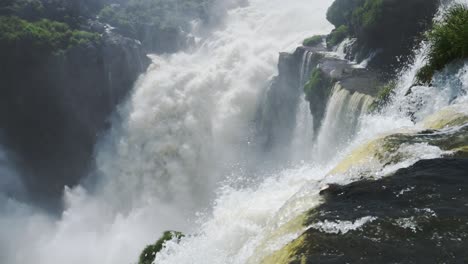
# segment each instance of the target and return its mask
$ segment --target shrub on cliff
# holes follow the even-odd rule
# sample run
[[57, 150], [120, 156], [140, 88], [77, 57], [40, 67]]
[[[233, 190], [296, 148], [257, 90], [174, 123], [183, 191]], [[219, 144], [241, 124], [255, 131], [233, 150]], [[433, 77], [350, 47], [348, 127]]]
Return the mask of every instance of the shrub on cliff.
[[331, 85], [330, 87], [331, 81], [322, 71], [319, 67], [316, 67], [312, 72], [310, 76], [309, 81], [305, 84], [304, 89], [304, 91], [306, 95], [306, 99], [311, 102], [314, 98], [320, 98], [322, 99], [327, 97], [330, 91]]
[[333, 47], [337, 45], [345, 39], [349, 34], [349, 29], [347, 26], [343, 25], [341, 25], [341, 26], [333, 30], [327, 37], [326, 42], [327, 40], [327, 45], [329, 48]]
[[173, 239], [177, 239], [178, 241], [184, 236], [181, 232], [171, 231], [167, 231], [163, 233], [163, 235], [155, 244], [149, 245], [144, 249], [140, 255], [138, 264], [152, 264], [155, 259], [156, 254], [162, 250], [166, 242], [171, 240]]
[[326, 15], [328, 21], [329, 21], [337, 28], [342, 25], [349, 25], [351, 22], [351, 18], [354, 10], [359, 6], [363, 4], [365, 0], [335, 0], [329, 8]]
[[353, 11], [351, 19], [351, 23], [355, 31], [369, 31], [378, 26], [378, 20], [382, 17], [384, 9], [384, 0], [368, 0], [361, 6], [360, 6]]
[[313, 36], [304, 40], [303, 43], [304, 47], [305, 46], [311, 47], [321, 43], [323, 40], [324, 36], [320, 35], [316, 35], [314, 36]]
[[429, 83], [431, 80], [435, 72], [441, 70], [448, 64], [454, 61], [466, 59], [468, 58], [468, 5], [458, 4], [448, 10], [445, 14], [441, 22], [434, 25], [433, 29], [429, 31], [427, 35], [430, 47], [427, 56], [428, 63], [421, 69], [419, 71], [416, 78], [419, 83]]

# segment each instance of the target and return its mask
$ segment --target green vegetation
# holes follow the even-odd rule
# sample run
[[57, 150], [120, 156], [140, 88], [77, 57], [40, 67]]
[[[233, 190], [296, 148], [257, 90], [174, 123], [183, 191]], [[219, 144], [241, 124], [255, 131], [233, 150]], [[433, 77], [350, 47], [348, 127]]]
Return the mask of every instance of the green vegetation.
[[375, 99], [375, 101], [370, 105], [369, 110], [372, 111], [376, 111], [381, 109], [388, 104], [392, 96], [395, 92], [396, 84], [395, 82], [391, 82], [385, 85], [384, 85], [379, 88], [379, 92]]
[[415, 44], [420, 42], [424, 33], [432, 24], [433, 18], [439, 7], [440, 0], [413, 0], [409, 1], [387, 0], [335, 0], [327, 12], [327, 19], [338, 29], [343, 28], [337, 32], [332, 32], [328, 47], [332, 47], [337, 42], [333, 40], [342, 38], [344, 30], [343, 25], [347, 27], [346, 36], [357, 39], [349, 51], [357, 61], [361, 61], [373, 53], [378, 52], [369, 63], [368, 67], [380, 70], [386, 74], [393, 75], [397, 73], [394, 71], [404, 65], [412, 56], [412, 50], [414, 50]]
[[211, 0], [129, 0], [128, 3], [120, 5], [109, 5], [103, 8], [99, 14], [99, 19], [104, 22], [116, 27], [124, 33], [130, 36], [141, 40], [142, 36], [148, 29], [158, 30], [177, 27], [187, 27], [190, 20], [197, 18], [206, 18]]
[[166, 231], [163, 235], [155, 244], [149, 245], [144, 249], [140, 255], [138, 264], [152, 264], [155, 258], [156, 254], [162, 250], [166, 242], [171, 240], [175, 238], [178, 242], [184, 236], [181, 232], [171, 231]]
[[347, 26], [343, 25], [340, 26], [332, 31], [327, 37], [327, 45], [328, 47], [332, 47], [337, 45], [341, 42], [347, 37], [349, 33], [349, 29]]
[[35, 21], [41, 19], [47, 19], [66, 23], [73, 28], [77, 28], [81, 25], [86, 23], [87, 19], [93, 19], [97, 13], [103, 6], [104, 2], [111, 1], [109, 0], [29, 0], [3, 0], [0, 4], [0, 16], [16, 16], [29, 21]]
[[39, 52], [57, 52], [61, 50], [65, 50], [74, 46], [86, 43], [99, 41], [101, 35], [93, 33], [77, 30], [72, 30], [67, 24], [59, 22], [42, 19], [35, 22], [30, 22], [13, 16], [11, 17], [0, 17], [0, 45], [3, 46], [13, 48], [22, 48], [27, 47]]
[[335, 0], [328, 10], [327, 13], [327, 20], [331, 22], [337, 28], [342, 25], [350, 25], [353, 12], [357, 7], [363, 4], [366, 0]]
[[468, 8], [466, 5], [458, 4], [448, 10], [445, 14], [441, 22], [435, 25], [432, 30], [428, 32], [427, 36], [429, 41], [428, 63], [418, 72], [416, 78], [418, 83], [430, 83], [435, 72], [443, 69], [449, 63], [459, 60], [468, 59]]
[[315, 68], [312, 72], [309, 81], [305, 84], [304, 88], [304, 92], [305, 92], [307, 97], [309, 98], [313, 93], [315, 91], [324, 83], [325, 79], [326, 78], [322, 72], [319, 68]]
[[355, 29], [360, 28], [359, 30], [368, 31], [377, 25], [378, 19], [382, 17], [384, 8], [383, 0], [367, 0], [363, 5], [355, 9], [352, 14], [351, 23], [355, 28]]
[[357, 35], [363, 32], [366, 32], [377, 26], [380, 18], [383, 16], [384, 4], [383, 0], [336, 0], [328, 10], [327, 13], [327, 18], [336, 28], [337, 33], [331, 32], [337, 36], [331, 37], [330, 38], [338, 39], [345, 34]]
[[306, 46], [310, 47], [315, 46], [323, 41], [324, 37], [323, 35], [316, 35], [314, 36], [313, 36], [304, 40], [303, 43], [304, 46]]
[[315, 68], [312, 72], [308, 82], [306, 83], [304, 87], [304, 91], [306, 95], [306, 99], [311, 102], [316, 98], [322, 98], [320, 99], [326, 98], [329, 94], [331, 86], [331, 80], [324, 74], [320, 68]]

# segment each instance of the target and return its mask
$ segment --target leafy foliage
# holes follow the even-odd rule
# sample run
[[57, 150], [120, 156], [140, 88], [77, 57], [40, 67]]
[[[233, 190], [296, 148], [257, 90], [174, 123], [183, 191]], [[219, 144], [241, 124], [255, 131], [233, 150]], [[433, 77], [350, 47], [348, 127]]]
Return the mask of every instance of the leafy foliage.
[[369, 110], [372, 111], [380, 110], [388, 104], [392, 96], [395, 92], [396, 84], [395, 82], [389, 82], [388, 84], [384, 85], [379, 88], [379, 92], [374, 102], [370, 105]]
[[152, 264], [155, 258], [156, 254], [162, 250], [166, 242], [171, 240], [175, 238], [175, 239], [179, 240], [184, 236], [181, 232], [171, 231], [167, 231], [163, 233], [163, 235], [155, 244], [149, 245], [144, 249], [140, 255], [138, 264]]
[[408, 61], [413, 56], [411, 52], [415, 46], [423, 38], [423, 33], [431, 26], [433, 18], [438, 9], [440, 0], [409, 0], [405, 1], [393, 0], [335, 0], [327, 12], [327, 19], [337, 28], [344, 26], [348, 26], [348, 36], [356, 40], [350, 50], [352, 57], [358, 61], [362, 61], [371, 54], [376, 54], [370, 62], [368, 67], [380, 70], [386, 74], [393, 75], [397, 69]]
[[417, 81], [423, 83], [429, 83], [431, 80], [435, 72], [444, 68], [449, 63], [454, 61], [468, 58], [468, 6], [461, 4], [457, 4], [448, 10], [445, 14], [441, 22], [436, 24], [431, 31], [429, 31], [427, 35], [430, 45], [428, 56], [428, 63], [417, 73]]
[[100, 20], [119, 28], [128, 33], [135, 35], [145, 26], [152, 25], [156, 25], [161, 28], [174, 27], [180, 26], [185, 27], [190, 19], [207, 17], [208, 5], [212, 0], [129, 0], [127, 4], [117, 5], [113, 4], [105, 7], [100, 11], [99, 16]]
[[312, 72], [308, 82], [306, 83], [304, 87], [304, 91], [306, 95], [307, 98], [311, 98], [314, 92], [320, 91], [321, 87], [326, 83], [327, 83], [327, 79], [323, 72], [322, 72], [320, 68], [315, 68]]
[[328, 47], [332, 47], [337, 45], [345, 39], [349, 34], [349, 29], [346, 25], [342, 25], [332, 31], [327, 37], [327, 45]]
[[0, 17], [0, 45], [5, 47], [3, 48], [27, 47], [39, 52], [54, 52], [67, 49], [74, 46], [86, 43], [99, 41], [100, 37], [98, 34], [77, 30], [72, 30], [67, 24], [50, 20], [44, 19], [34, 22], [30, 22], [16, 17], [13, 16], [9, 17]]
[[367, 0], [363, 5], [355, 9], [352, 14], [351, 22], [355, 29], [358, 27], [362, 30], [366, 31], [375, 26], [379, 18], [382, 17], [384, 8], [383, 0]]
[[310, 46], [308, 47], [314, 46], [322, 42], [324, 37], [323, 35], [316, 35], [314, 36], [313, 36], [304, 40], [303, 43], [304, 46]]
[[359, 6], [363, 4], [365, 0], [335, 0], [329, 8], [327, 12], [327, 20], [331, 22], [337, 28], [342, 25], [349, 25], [351, 22], [351, 18], [354, 10]]

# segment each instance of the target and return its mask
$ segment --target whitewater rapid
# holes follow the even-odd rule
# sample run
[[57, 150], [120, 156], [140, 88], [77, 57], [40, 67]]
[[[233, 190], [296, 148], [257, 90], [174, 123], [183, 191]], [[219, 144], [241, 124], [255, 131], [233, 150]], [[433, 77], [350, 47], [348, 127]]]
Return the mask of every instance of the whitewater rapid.
[[[151, 56], [153, 63], [137, 82], [127, 101], [121, 105], [114, 116], [112, 128], [96, 148], [96, 169], [90, 181], [65, 192], [65, 209], [59, 219], [49, 216], [16, 201], [9, 200], [1, 206], [0, 259], [2, 263], [100, 263], [135, 263], [144, 246], [155, 241], [164, 230], [178, 230], [188, 234], [179, 244], [172, 242], [157, 256], [156, 263], [253, 263], [297, 237], [301, 231], [298, 225], [281, 229], [303, 212], [320, 203], [318, 192], [329, 183], [348, 183], [359, 178], [356, 170], [333, 174], [327, 174], [355, 148], [380, 135], [398, 130], [410, 131], [420, 129], [407, 115], [417, 100], [421, 100], [415, 115], [417, 122], [449, 104], [466, 105], [466, 97], [453, 98], [453, 94], [462, 94], [468, 90], [467, 64], [455, 74], [442, 73], [434, 87], [422, 87], [410, 96], [405, 96], [417, 70], [424, 62], [424, 45], [417, 55], [415, 63], [401, 74], [393, 103], [380, 113], [371, 115], [365, 113], [370, 101], [365, 95], [351, 94], [335, 88], [319, 136], [313, 134], [312, 121], [304, 98], [299, 101], [291, 149], [285, 150], [283, 159], [288, 162], [292, 151], [300, 162], [288, 169], [266, 174], [250, 174], [252, 165], [263, 162], [258, 150], [252, 150], [255, 116], [262, 102], [261, 98], [277, 71], [279, 51], [292, 51], [307, 36], [327, 33], [332, 29], [324, 17], [331, 0], [310, 1], [306, 0], [251, 0], [248, 4], [230, 9], [221, 25], [214, 32], [197, 36], [199, 30], [193, 29], [198, 42], [192, 49], [172, 55]], [[382, 172], [382, 164], [366, 164], [366, 170], [384, 174], [412, 164], [422, 158], [436, 158], [444, 153], [438, 148], [422, 144], [405, 146], [402, 150], [410, 158]], [[353, 112], [352, 120], [343, 126], [336, 120], [345, 120], [348, 112]], [[347, 230], [371, 218], [367, 218], [338, 229]], [[327, 150], [326, 159], [319, 154]], [[343, 137], [335, 144], [335, 137]], [[311, 140], [315, 136], [319, 142]]]
[[[247, 178], [248, 164], [254, 164], [259, 157], [250, 148], [253, 123], [259, 103], [259, 97], [268, 86], [271, 79], [277, 72], [278, 52], [290, 51], [311, 35], [328, 33], [332, 26], [325, 20], [325, 13], [332, 0], [323, 0], [312, 3], [306, 0], [281, 1], [271, 0], [233, 1], [225, 1], [229, 8], [224, 19], [213, 32], [207, 34], [205, 29], [195, 28], [192, 33], [197, 41], [196, 46], [173, 55], [151, 56], [153, 63], [137, 82], [127, 101], [120, 106], [113, 118], [111, 129], [96, 147], [96, 169], [89, 180], [77, 187], [65, 190], [65, 209], [58, 220], [20, 202], [7, 199], [2, 205], [0, 240], [0, 259], [5, 263], [134, 263], [144, 246], [153, 242], [166, 228], [194, 233], [198, 228], [199, 213], [211, 215], [211, 207], [223, 180], [228, 179], [239, 183], [239, 178]], [[293, 191], [288, 191], [282, 201]], [[199, 28], [201, 23], [193, 23]]]
[[[363, 175], [375, 177], [384, 177], [402, 168], [408, 167], [423, 159], [434, 159], [450, 153], [425, 143], [402, 144], [396, 152], [405, 157], [402, 161], [387, 166], [376, 160], [371, 160], [348, 167], [345, 158], [356, 149], [366, 145], [369, 141], [388, 134], [400, 132], [411, 133], [425, 129], [423, 120], [436, 113], [454, 108], [463, 113], [468, 113], [468, 63], [442, 72], [435, 76], [434, 85], [413, 87], [412, 94], [407, 93], [414, 83], [416, 72], [425, 64], [425, 56], [429, 47], [423, 42], [415, 53], [415, 61], [403, 69], [397, 79], [395, 91], [390, 104], [379, 112], [371, 114], [366, 111], [372, 101], [364, 95], [350, 93], [335, 87], [328, 103], [323, 125], [315, 142], [309, 142], [312, 129], [310, 119], [302, 119], [304, 109], [301, 105], [303, 101], [299, 101], [297, 124], [294, 136], [300, 135], [309, 137], [300, 139], [294, 138], [293, 142], [297, 147], [308, 140], [308, 149], [302, 149], [304, 164], [272, 174], [259, 184], [244, 188], [233, 188], [228, 185], [220, 189], [214, 204], [212, 214], [201, 218], [201, 224], [197, 231], [188, 236], [179, 243], [169, 242], [164, 250], [156, 256], [156, 263], [214, 263], [257, 263], [296, 238], [306, 229], [299, 224], [302, 213], [322, 203], [319, 192], [331, 184], [345, 184], [362, 179]], [[354, 229], [376, 219], [372, 215], [352, 222], [332, 223], [320, 223], [319, 228], [333, 232]], [[338, 164], [346, 165], [346, 171], [340, 171]], [[439, 16], [447, 7], [442, 5]]]

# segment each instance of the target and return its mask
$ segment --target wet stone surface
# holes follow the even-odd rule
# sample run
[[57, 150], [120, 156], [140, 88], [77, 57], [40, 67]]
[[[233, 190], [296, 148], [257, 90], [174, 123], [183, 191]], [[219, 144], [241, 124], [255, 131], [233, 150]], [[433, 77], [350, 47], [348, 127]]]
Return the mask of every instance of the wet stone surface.
[[294, 251], [290, 263], [353, 263], [468, 263], [468, 159], [445, 158], [421, 161], [409, 168], [400, 170], [392, 176], [375, 181], [362, 181], [343, 186], [333, 185], [320, 193], [327, 202], [310, 212], [306, 224], [310, 228], [301, 236], [304, 241]]

